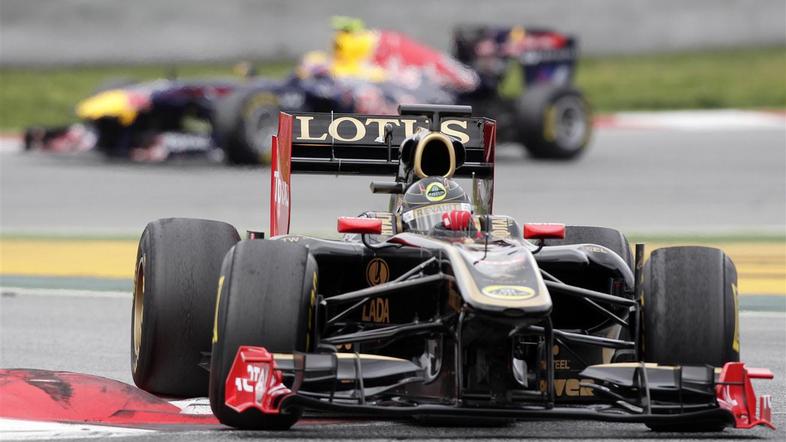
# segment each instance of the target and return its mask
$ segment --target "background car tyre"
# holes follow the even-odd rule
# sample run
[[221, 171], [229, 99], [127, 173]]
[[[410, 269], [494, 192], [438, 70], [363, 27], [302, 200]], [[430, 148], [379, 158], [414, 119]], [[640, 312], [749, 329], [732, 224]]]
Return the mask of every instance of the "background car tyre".
[[279, 106], [277, 96], [270, 91], [250, 89], [241, 89], [217, 101], [215, 109], [214, 126], [218, 143], [224, 149], [227, 160], [233, 164], [248, 165], [270, 163], [272, 136], [276, 134], [278, 126]]
[[561, 159], [574, 159], [584, 152], [592, 134], [592, 114], [589, 104], [579, 91], [569, 86], [547, 84], [535, 86], [524, 93], [518, 102], [519, 130], [519, 138], [531, 156], [538, 158]]
[[[739, 329], [736, 268], [731, 260], [721, 250], [705, 247], [686, 246], [655, 249], [644, 267], [643, 282], [643, 351], [645, 361], [673, 365], [708, 365], [721, 368], [726, 362], [739, 362]], [[660, 424], [647, 424], [654, 431], [721, 431], [726, 425], [722, 422], [693, 422], [688, 425]]]
[[284, 410], [278, 415], [264, 415], [256, 409], [249, 409], [241, 414], [225, 405], [225, 382], [239, 347], [243, 345], [261, 346], [274, 353], [289, 353], [309, 350], [310, 312], [315, 307], [317, 288], [317, 263], [304, 246], [281, 241], [261, 240], [247, 240], [239, 243], [226, 255], [222, 267], [215, 318], [210, 375], [210, 404], [215, 415], [223, 424], [242, 429], [283, 430], [292, 426], [300, 418], [301, 410], [297, 409]]
[[582, 244], [595, 244], [603, 246], [617, 253], [627, 264], [633, 271], [634, 261], [629, 242], [625, 235], [619, 231], [611, 228], [604, 227], [568, 225], [565, 232], [565, 238], [561, 240], [546, 240], [546, 246]]
[[203, 357], [210, 349], [210, 333], [213, 317], [217, 281], [223, 256], [240, 239], [237, 230], [227, 223], [197, 219], [172, 218], [156, 220], [147, 225], [140, 239], [136, 262], [132, 310], [131, 353], [132, 376], [136, 385], [147, 391], [165, 396], [190, 397], [203, 396], [207, 394], [209, 380], [206, 368], [202, 362]]

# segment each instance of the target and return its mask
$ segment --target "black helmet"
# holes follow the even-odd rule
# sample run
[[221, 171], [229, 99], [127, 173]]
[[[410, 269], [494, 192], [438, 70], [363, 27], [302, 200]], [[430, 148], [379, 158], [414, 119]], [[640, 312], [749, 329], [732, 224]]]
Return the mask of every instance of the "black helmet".
[[461, 187], [453, 180], [442, 177], [426, 177], [412, 184], [404, 195], [401, 210], [401, 219], [405, 231], [429, 232], [436, 225], [442, 222], [442, 214], [455, 210], [471, 211], [472, 207], [469, 198]]

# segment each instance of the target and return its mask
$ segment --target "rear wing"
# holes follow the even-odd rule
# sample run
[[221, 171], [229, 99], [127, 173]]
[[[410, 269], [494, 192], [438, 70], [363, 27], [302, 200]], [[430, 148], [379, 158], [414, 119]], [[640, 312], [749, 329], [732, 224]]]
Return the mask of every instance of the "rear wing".
[[[399, 146], [406, 138], [410, 137], [420, 128], [428, 128], [430, 124], [427, 117], [419, 115], [390, 116], [324, 113], [290, 113], [280, 112], [278, 135], [273, 137], [272, 150], [271, 185], [270, 236], [289, 233], [291, 202], [291, 173], [310, 173], [340, 175], [350, 174], [363, 175], [395, 176], [399, 169]], [[440, 118], [439, 131], [460, 141], [465, 146], [466, 158], [464, 164], [456, 169], [455, 177], [473, 178], [473, 197], [480, 212], [490, 212], [492, 206], [496, 125], [494, 121], [486, 118], [444, 116]]]

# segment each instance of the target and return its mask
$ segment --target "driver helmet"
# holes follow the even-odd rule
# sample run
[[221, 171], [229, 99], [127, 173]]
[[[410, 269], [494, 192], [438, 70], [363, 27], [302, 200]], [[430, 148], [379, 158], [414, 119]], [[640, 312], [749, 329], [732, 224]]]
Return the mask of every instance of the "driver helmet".
[[428, 233], [436, 226], [440, 226], [442, 222], [442, 214], [455, 210], [472, 211], [472, 206], [467, 195], [457, 182], [443, 177], [426, 177], [412, 184], [407, 190], [403, 197], [403, 202], [401, 208], [401, 217], [402, 225], [405, 231]]

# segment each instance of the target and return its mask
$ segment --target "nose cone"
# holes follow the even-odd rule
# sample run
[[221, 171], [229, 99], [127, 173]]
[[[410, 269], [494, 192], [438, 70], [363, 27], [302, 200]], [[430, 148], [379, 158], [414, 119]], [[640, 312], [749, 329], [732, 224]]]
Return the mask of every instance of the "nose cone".
[[121, 90], [108, 90], [87, 98], [77, 104], [76, 113], [79, 118], [86, 120], [96, 120], [102, 118], [116, 118], [124, 125], [130, 125], [135, 120], [141, 105], [140, 101], [134, 99], [129, 92]]

